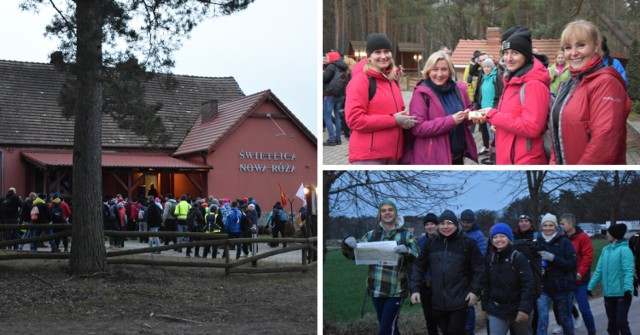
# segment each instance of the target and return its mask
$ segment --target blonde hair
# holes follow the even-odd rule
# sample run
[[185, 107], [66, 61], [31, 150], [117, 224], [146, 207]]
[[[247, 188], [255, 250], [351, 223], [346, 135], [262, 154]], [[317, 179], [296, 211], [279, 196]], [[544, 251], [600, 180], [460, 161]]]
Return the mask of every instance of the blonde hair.
[[434, 69], [437, 63], [442, 60], [446, 61], [448, 65], [450, 72], [449, 79], [450, 79], [455, 81], [455, 71], [452, 63], [449, 57], [442, 51], [437, 51], [432, 54], [428, 58], [421, 74], [423, 79], [427, 79], [429, 76], [429, 72]]
[[391, 57], [389, 66], [387, 69], [389, 70], [388, 74], [384, 72], [379, 68], [375, 66], [372, 65], [369, 61], [364, 65], [363, 72], [367, 73], [366, 72], [371, 69], [382, 74], [386, 79], [390, 80], [394, 80], [398, 79], [398, 70], [395, 64], [393, 57]]
[[348, 65], [348, 69], [344, 72], [347, 74], [351, 73], [351, 72], [353, 68], [357, 63], [356, 62], [353, 58], [347, 57], [345, 57], [344, 60], [347, 65]]
[[562, 32], [560, 41], [561, 45], [561, 50], [564, 50], [564, 46], [568, 44], [571, 41], [586, 41], [590, 40], [595, 43], [596, 49], [596, 53], [602, 55], [601, 44], [601, 36], [596, 26], [592, 23], [588, 21], [584, 20], [577, 20], [567, 24]]

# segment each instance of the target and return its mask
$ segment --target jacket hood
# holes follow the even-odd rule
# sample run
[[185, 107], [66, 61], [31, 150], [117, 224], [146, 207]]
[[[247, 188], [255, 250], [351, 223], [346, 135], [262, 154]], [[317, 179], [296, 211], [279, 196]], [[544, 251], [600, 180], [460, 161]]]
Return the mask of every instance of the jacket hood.
[[618, 242], [610, 243], [609, 245], [611, 249], [612, 250], [620, 248], [629, 247], [628, 242], [624, 237], [623, 239], [616, 241]]
[[349, 67], [348, 64], [341, 59], [339, 59], [335, 61], [328, 64], [329, 65], [333, 65], [335, 66], [342, 71], [346, 71]]
[[[538, 80], [542, 82], [547, 86], [551, 85], [550, 84], [550, 78], [548, 70], [538, 59], [534, 57], [532, 65], [525, 64], [523, 68], [519, 69], [513, 77], [509, 81], [509, 83], [520, 84], [530, 80]], [[528, 66], [531, 66], [530, 70], [518, 77], [518, 73]]]
[[624, 80], [618, 71], [614, 68], [610, 66], [606, 67], [603, 67], [603, 68], [588, 75], [584, 76], [582, 80], [586, 83], [597, 78], [599, 74], [603, 74], [605, 73], [609, 74], [613, 76], [626, 88], [626, 84]]
[[[394, 229], [396, 230], [400, 230], [403, 229], [404, 225], [404, 217], [402, 216], [397, 215], [396, 220], [396, 225]], [[379, 221], [378, 228], [384, 230], [384, 228], [381, 221]]]
[[178, 204], [176, 203], [178, 202], [174, 199], [170, 199], [166, 202], [170, 202]]

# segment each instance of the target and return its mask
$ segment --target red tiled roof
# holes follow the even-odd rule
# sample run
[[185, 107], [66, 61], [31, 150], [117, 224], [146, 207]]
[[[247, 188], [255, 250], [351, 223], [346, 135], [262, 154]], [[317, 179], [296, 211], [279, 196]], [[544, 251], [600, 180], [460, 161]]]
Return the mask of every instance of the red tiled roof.
[[172, 155], [178, 156], [201, 151], [210, 151], [230, 134], [261, 104], [268, 99], [274, 102], [307, 137], [315, 144], [316, 140], [315, 136], [295, 116], [270, 90], [266, 90], [229, 102], [220, 104], [218, 108], [218, 115], [213, 121], [201, 123], [201, 117], [198, 117], [193, 126], [181, 145]]
[[[464, 40], [460, 39], [454, 50], [451, 58], [454, 66], [466, 66], [469, 62], [475, 50], [483, 51], [491, 55], [497, 60], [501, 58], [501, 45], [499, 39], [491, 42], [487, 39], [483, 40]], [[546, 55], [549, 59], [550, 64], [553, 64], [555, 60], [555, 53], [560, 49], [560, 39], [533, 39], [532, 42], [533, 47], [538, 49], [538, 53]], [[487, 35], [489, 35], [491, 29], [495, 30], [495, 27], [491, 27], [487, 29]], [[501, 37], [501, 32], [498, 28], [497, 33]]]
[[[196, 163], [172, 157], [166, 154], [155, 154], [127, 152], [102, 152], [102, 167], [131, 168], [141, 167], [145, 168], [168, 169], [212, 169], [210, 165]], [[28, 161], [40, 167], [72, 166], [73, 154], [69, 151], [44, 151], [40, 152], [22, 152], [22, 156]]]

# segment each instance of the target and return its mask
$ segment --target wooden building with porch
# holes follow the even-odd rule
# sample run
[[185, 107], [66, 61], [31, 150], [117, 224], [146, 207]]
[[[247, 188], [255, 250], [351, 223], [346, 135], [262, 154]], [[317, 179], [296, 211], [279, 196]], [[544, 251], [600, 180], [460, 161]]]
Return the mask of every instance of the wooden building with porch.
[[[166, 75], [156, 74], [146, 85], [144, 100], [148, 103], [158, 103], [162, 106], [158, 113], [170, 139], [164, 146], [155, 145], [131, 130], [118, 128], [118, 121], [108, 114], [103, 114], [102, 135], [102, 195], [121, 194], [130, 198], [138, 198], [147, 193], [151, 184], [162, 194], [226, 197], [232, 199], [252, 196], [266, 208], [280, 199], [279, 185], [292, 196], [301, 184], [317, 185], [317, 159], [316, 138], [284, 104], [269, 90], [246, 96], [233, 77], [206, 77], [175, 75], [168, 82]], [[25, 196], [30, 192], [43, 193], [58, 193], [63, 197], [69, 198], [73, 192], [72, 177], [73, 135], [74, 120], [65, 118], [58, 103], [59, 92], [68, 73], [52, 64], [0, 60], [0, 189], [3, 193], [15, 186], [19, 195]], [[308, 111], [301, 112], [315, 113], [315, 103], [310, 102]]]

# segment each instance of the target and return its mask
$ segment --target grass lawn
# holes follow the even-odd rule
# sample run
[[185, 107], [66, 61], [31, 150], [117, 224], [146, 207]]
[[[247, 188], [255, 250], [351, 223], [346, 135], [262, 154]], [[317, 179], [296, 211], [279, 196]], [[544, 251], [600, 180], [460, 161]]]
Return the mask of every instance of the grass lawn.
[[[331, 249], [326, 255], [324, 264], [323, 293], [323, 308], [324, 318], [327, 322], [343, 324], [357, 321], [360, 317], [366, 290], [366, 279], [368, 266], [356, 266], [354, 262], [345, 258], [339, 249]], [[606, 244], [606, 240], [601, 239], [592, 240], [594, 248], [594, 255], [592, 263], [592, 272], [594, 271], [603, 248]], [[367, 297], [364, 303], [365, 318], [369, 317], [375, 319], [375, 313], [371, 301], [371, 297]], [[410, 303], [406, 301], [401, 314], [405, 314], [422, 313], [419, 305], [410, 307]]]

